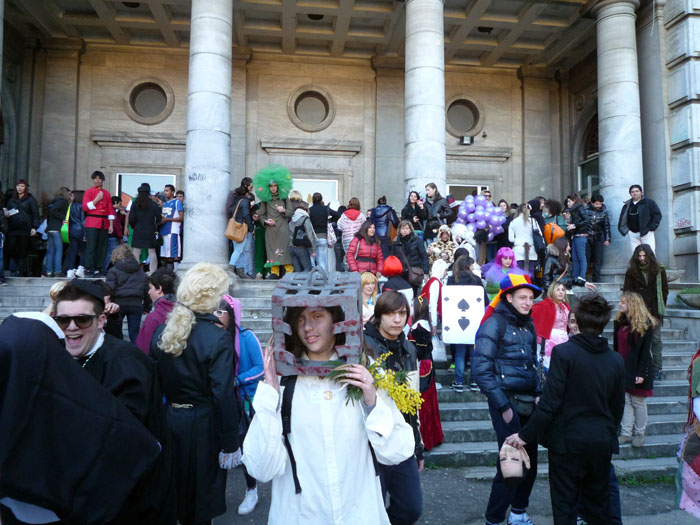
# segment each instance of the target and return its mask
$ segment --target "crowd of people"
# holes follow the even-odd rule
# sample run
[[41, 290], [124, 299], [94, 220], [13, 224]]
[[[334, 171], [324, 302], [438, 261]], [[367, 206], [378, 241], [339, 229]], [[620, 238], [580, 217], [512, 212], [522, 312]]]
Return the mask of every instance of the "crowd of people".
[[184, 219], [184, 192], [167, 183], [161, 191], [153, 190], [148, 183], [141, 184], [136, 193], [128, 202], [123, 202], [122, 196], [114, 196], [104, 187], [105, 175], [100, 170], [91, 174], [92, 186], [85, 190], [71, 190], [66, 187], [60, 187], [51, 201], [40, 204], [29, 191], [29, 183], [24, 179], [19, 179], [14, 188], [0, 196], [0, 286], [6, 284], [5, 272], [14, 277], [40, 276], [66, 278], [105, 277], [112, 262], [111, 254], [118, 245], [125, 244], [133, 249], [134, 257], [152, 273], [160, 266], [176, 267], [182, 256], [182, 226]]
[[[49, 310], [43, 314], [17, 314], [0, 325], [0, 356], [15, 381], [30, 373], [22, 354], [41, 347], [41, 359], [57, 361], [39, 380], [56, 394], [50, 398], [83, 433], [88, 417], [64, 390], [88, 373], [118, 404], [102, 396], [92, 409], [94, 433], [141, 431], [93, 460], [96, 478], [121, 461], [112, 495], [103, 490], [93, 505], [83, 499], [96, 488], [74, 484], [66, 491], [57, 486], [77, 471], [56, 472], [53, 485], [0, 476], [0, 513], [5, 524], [86, 520], [99, 512], [103, 523], [205, 524], [226, 511], [227, 470], [241, 467], [245, 488], [237, 513], [247, 515], [258, 505], [257, 482], [273, 482], [268, 523], [415, 523], [423, 513], [420, 474], [425, 465], [422, 453], [443, 443], [433, 353], [444, 346], [443, 294], [471, 286], [485, 311], [474, 340], [449, 344], [456, 394], [468, 389], [485, 394], [499, 449], [511, 445], [528, 458], [529, 468], [515, 484], [504, 464], [497, 463], [485, 516], [486, 524], [532, 524], [526, 510], [536, 477], [538, 443], [547, 446], [554, 522], [621, 523], [619, 493], [611, 458], [621, 444], [642, 447], [647, 425], [646, 403], [662, 370], [660, 332], [668, 291], [667, 277], [654, 252], [654, 231], [662, 220], [657, 206], [634, 184], [617, 225], [621, 234], [630, 234], [631, 254], [614, 323], [612, 350], [602, 334], [611, 317], [611, 307], [599, 293], [586, 294], [570, 307], [571, 288], [576, 285], [595, 290], [610, 237], [610, 219], [600, 194], [585, 202], [573, 193], [562, 203], [541, 196], [520, 205], [498, 202], [507, 215], [504, 231], [491, 240], [456, 223], [455, 199], [442, 196], [434, 183], [411, 193], [399, 214], [381, 197], [365, 214], [357, 197], [335, 211], [315, 192], [309, 207], [282, 166], [270, 165], [232, 191], [225, 207], [230, 221], [246, 227], [231, 242], [230, 266], [241, 279], [280, 279], [286, 272], [308, 272], [315, 268], [358, 273], [363, 340], [360, 363], [341, 365], [339, 377], [278, 376], [272, 343], [264, 350], [254, 333], [242, 326], [242, 303], [229, 294], [229, 277], [219, 266], [199, 262], [179, 280], [176, 272], [182, 245], [183, 206], [172, 186], [165, 186], [162, 200], [143, 183], [132, 205], [125, 210], [103, 187], [104, 174], [93, 173], [93, 187], [82, 194], [61, 187], [48, 209], [46, 275], [72, 277], [53, 286]], [[285, 308], [286, 347], [296, 358], [319, 364], [337, 361], [346, 336], [337, 330], [347, 313], [339, 306]], [[19, 274], [26, 273], [26, 247], [41, 225], [37, 204], [21, 180], [0, 217], [5, 241], [4, 260]], [[416, 411], [407, 410], [370, 373], [376, 361], [393, 377], [397, 374], [422, 401]], [[39, 430], [8, 416], [13, 438], [0, 448], [1, 469], [24, 469], [9, 462], [25, 437], [40, 440]], [[32, 394], [19, 390], [0, 407], [27, 406], [32, 415]], [[67, 440], [37, 454], [68, 454]], [[62, 225], [68, 222], [68, 255], [62, 256]], [[34, 333], [25, 340], [15, 337], [18, 327]], [[124, 448], [139, 440], [142, 446], [128, 455]], [[345, 399], [352, 387], [358, 391], [357, 402]], [[49, 434], [52, 422], [47, 419], [40, 430]], [[123, 340], [125, 317], [129, 342]], [[119, 475], [130, 468], [135, 476]]]

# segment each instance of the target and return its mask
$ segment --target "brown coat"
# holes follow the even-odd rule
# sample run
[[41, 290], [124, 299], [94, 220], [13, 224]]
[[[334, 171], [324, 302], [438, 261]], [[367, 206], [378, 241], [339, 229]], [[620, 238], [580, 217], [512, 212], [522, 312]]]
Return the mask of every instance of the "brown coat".
[[[641, 273], [634, 272], [632, 269], [628, 269], [626, 273], [624, 283], [622, 289], [623, 292], [634, 292], [639, 294], [643, 299], [650, 313], [659, 320], [663, 320], [663, 316], [659, 314], [659, 310], [657, 293], [656, 274], [650, 275], [647, 281]], [[665, 306], [668, 296], [668, 283], [665, 270], [660, 267], [663, 300]]]

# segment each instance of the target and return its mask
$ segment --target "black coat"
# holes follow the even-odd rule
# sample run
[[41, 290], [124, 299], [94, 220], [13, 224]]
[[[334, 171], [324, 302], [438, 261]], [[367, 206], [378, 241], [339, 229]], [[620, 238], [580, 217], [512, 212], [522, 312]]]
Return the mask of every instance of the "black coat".
[[142, 306], [145, 293], [147, 289], [147, 277], [134, 257], [129, 257], [124, 259], [119, 259], [115, 263], [108, 271], [105, 281], [112, 291], [111, 300], [121, 306]]
[[[625, 360], [625, 386], [627, 390], [633, 390], [637, 388], [649, 390], [653, 390], [653, 372], [651, 348], [653, 336], [653, 329], [649, 326], [643, 335], [630, 330], [627, 341], [629, 348], [629, 352]], [[614, 330], [613, 347], [615, 352], [619, 352], [618, 343], [618, 332], [621, 326], [619, 321], [614, 321]], [[639, 386], [635, 382], [637, 377], [641, 377], [645, 380]]]
[[572, 223], [575, 225], [575, 229], [569, 232], [573, 235], [587, 234], [588, 235], [592, 234], [592, 222], [588, 208], [581, 202], [579, 202], [570, 209]]
[[398, 235], [390, 247], [391, 254], [399, 258], [404, 266], [404, 272], [407, 272], [407, 266], [421, 268], [426, 275], [430, 272], [429, 260], [425, 248], [424, 244], [413, 231], [409, 236], [404, 236]]
[[568, 342], [555, 346], [543, 393], [534, 413], [519, 435], [527, 443], [537, 441], [554, 453], [563, 454], [580, 454], [608, 456], [619, 451], [617, 432], [624, 411], [625, 371], [622, 358], [610, 349], [605, 338], [586, 334], [576, 334]]
[[[536, 332], [532, 320], [525, 324], [519, 321], [502, 300], [492, 314], [481, 326], [477, 332], [474, 353], [472, 360], [472, 377], [486, 396], [490, 405], [502, 412], [510, 408], [509, 394], [516, 393], [534, 395], [541, 391], [537, 371]], [[499, 314], [505, 322], [505, 332], [501, 335], [497, 318]]]
[[[175, 448], [175, 479], [178, 497], [178, 518], [180, 522], [204, 522], [225, 512], [226, 471], [219, 468], [218, 455], [221, 450], [228, 453], [236, 451], [240, 446], [238, 425], [239, 419], [238, 404], [234, 386], [234, 346], [230, 333], [218, 327], [214, 315], [198, 315], [184, 350], [180, 356], [165, 353], [158, 346], [165, 324], [158, 327], [152, 339], [150, 354], [155, 362], [161, 386], [168, 406], [167, 410], [168, 424], [174, 439]], [[172, 408], [173, 403], [192, 406], [192, 408]]]
[[[401, 211], [401, 220], [405, 220], [410, 222], [415, 229], [422, 230], [424, 227], [424, 223], [428, 216], [428, 208], [424, 205], [422, 209], [420, 207], [416, 202], [415, 206], [408, 202]], [[414, 217], [418, 217], [419, 221], [416, 223], [413, 219]]]
[[604, 204], [600, 210], [598, 210], [590, 203], [587, 208], [591, 221], [591, 226], [592, 234], [597, 238], [602, 238], [603, 241], [611, 241], [611, 234], [609, 213]]
[[107, 523], [116, 516], [141, 477], [149, 470], [160, 453], [158, 442], [125, 406], [87, 374], [69, 355], [63, 344], [49, 327], [39, 321], [10, 316], [0, 326], [0, 452], [0, 496], [7, 496], [52, 510], [65, 522], [100, 525]]
[[309, 209], [309, 215], [315, 233], [327, 234], [328, 222], [335, 222], [340, 218], [341, 214], [332, 210], [326, 205], [317, 203], [312, 205]]
[[5, 207], [9, 210], [16, 209], [20, 212], [8, 217], [9, 230], [7, 236], [22, 235], [29, 236], [31, 229], [37, 229], [41, 223], [41, 217], [36, 199], [31, 194], [27, 193], [21, 200], [15, 196], [11, 197], [7, 202]]
[[[418, 356], [416, 346], [406, 338], [403, 331], [396, 340], [388, 340], [383, 337], [371, 321], [365, 325], [364, 334], [364, 340], [372, 355], [376, 357], [380, 356], [388, 352], [392, 352], [385, 362], [385, 366], [396, 371], [417, 372], [418, 368]], [[418, 415], [403, 414], [406, 421], [412, 426], [415, 442], [415, 454], [418, 459], [422, 459], [423, 455], [423, 447], [422, 438], [420, 433]]]
[[64, 220], [65, 220], [69, 206], [69, 202], [64, 198], [59, 196], [54, 199], [49, 208], [47, 219], [47, 226], [46, 231], [60, 231]]
[[424, 230], [425, 231], [424, 236], [427, 239], [431, 239], [436, 237], [437, 233], [431, 230], [438, 230], [441, 224], [447, 224], [452, 215], [452, 210], [444, 197], [441, 197], [433, 202], [430, 198], [426, 198], [424, 205], [428, 211], [428, 218]]
[[[659, 310], [657, 288], [657, 274], [650, 275], [650, 277], [647, 281], [642, 274], [635, 272], [631, 269], [628, 269], [625, 275], [622, 291], [638, 293], [643, 299], [647, 308], [652, 315], [661, 321], [664, 317], [659, 314]], [[668, 296], [668, 282], [664, 268], [660, 268], [661, 275], [662, 297], [665, 306]]]
[[132, 246], [138, 248], [155, 248], [159, 245], [156, 236], [158, 229], [157, 224], [162, 220], [161, 210], [155, 202], [149, 200], [149, 205], [145, 208], [139, 208], [136, 204], [132, 205], [129, 216], [129, 224], [133, 229], [132, 242]]
[[251, 207], [250, 200], [247, 194], [242, 194], [231, 192], [233, 196], [229, 195], [230, 201], [230, 211], [229, 208], [229, 203], [227, 203], [227, 212], [229, 218], [233, 216], [234, 210], [236, 214], [235, 220], [240, 223], [245, 223], [248, 227], [248, 232], [250, 233], [254, 232], [255, 226], [252, 219]]
[[84, 364], [84, 369], [99, 383], [117, 399], [157, 438], [163, 449], [156, 462], [131, 493], [123, 509], [111, 524], [130, 525], [136, 523], [160, 525], [176, 524], [175, 501], [175, 486], [173, 478], [173, 455], [171, 439], [167, 427], [162, 394], [156, 375], [153, 361], [134, 345], [106, 334], [104, 344]]
[[[662, 214], [657, 204], [651, 199], [643, 198], [637, 203], [639, 218], [640, 235], [645, 235], [650, 231], [655, 231], [658, 227], [662, 218]], [[618, 223], [618, 230], [623, 237], [629, 232], [628, 221], [628, 214], [632, 201], [631, 198], [623, 204]]]

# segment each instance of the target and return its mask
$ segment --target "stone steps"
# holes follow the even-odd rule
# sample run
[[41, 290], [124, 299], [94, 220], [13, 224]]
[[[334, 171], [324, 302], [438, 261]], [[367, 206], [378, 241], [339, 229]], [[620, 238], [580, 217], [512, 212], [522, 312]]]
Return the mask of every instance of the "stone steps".
[[[440, 416], [442, 421], [461, 421], [484, 420], [490, 420], [488, 407], [485, 396], [482, 401], [457, 402], [443, 403], [440, 407]], [[647, 408], [649, 416], [660, 414], [687, 414], [687, 396], [656, 396], [647, 399]]]
[[[474, 441], [478, 442], [487, 441], [496, 441], [496, 435], [490, 419], [486, 420], [468, 421], [444, 421], [442, 425], [445, 443], [462, 443]], [[648, 423], [646, 434], [649, 436], [654, 435], [677, 434], [679, 435], [683, 433], [683, 428], [686, 422], [686, 414], [677, 413], [675, 414], [660, 414], [655, 417]]]
[[[425, 462], [444, 467], [481, 466], [486, 465], [495, 466], [498, 456], [496, 441], [471, 441], [473, 442], [449, 443], [444, 443], [425, 453]], [[620, 446], [620, 455], [613, 456], [616, 459], [630, 459], [653, 458], [665, 456], [669, 457], [675, 455], [680, 442], [681, 436], [675, 433], [671, 434], [651, 435], [646, 437], [644, 446], [636, 449], [629, 444]], [[547, 462], [547, 452], [545, 448], [539, 446], [538, 455], [538, 461]]]

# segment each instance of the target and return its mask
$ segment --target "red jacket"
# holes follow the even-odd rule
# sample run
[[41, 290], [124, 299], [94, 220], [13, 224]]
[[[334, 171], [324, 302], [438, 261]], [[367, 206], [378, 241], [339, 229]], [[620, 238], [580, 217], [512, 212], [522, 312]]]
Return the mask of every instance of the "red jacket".
[[[378, 240], [371, 244], [367, 243], [364, 238], [354, 237], [350, 243], [346, 256], [347, 261], [351, 272], [363, 272], [368, 271], [375, 274], [382, 271], [384, 259]], [[354, 256], [357, 250], [357, 258]]]
[[[85, 228], [109, 229], [109, 219], [115, 220], [115, 212], [112, 205], [110, 192], [103, 188], [92, 187], [85, 191], [83, 198], [82, 208], [86, 215]], [[95, 209], [92, 209], [87, 205], [95, 199], [100, 191], [103, 192], [103, 198], [95, 205]]]
[[[536, 304], [532, 307], [531, 314], [538, 338], [549, 339], [553, 328], [556, 315], [556, 304], [548, 297]], [[565, 303], [560, 304], [567, 312], [567, 316], [570, 309], [569, 305]]]

